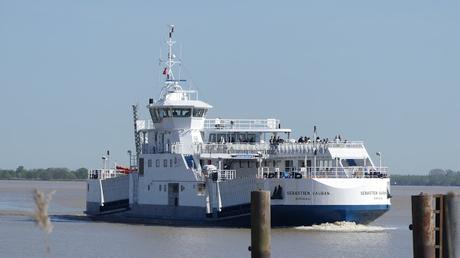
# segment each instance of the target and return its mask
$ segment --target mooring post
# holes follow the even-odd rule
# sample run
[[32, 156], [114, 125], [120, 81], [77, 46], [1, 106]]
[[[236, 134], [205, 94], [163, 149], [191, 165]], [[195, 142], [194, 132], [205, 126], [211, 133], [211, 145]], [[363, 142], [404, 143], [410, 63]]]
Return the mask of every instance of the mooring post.
[[413, 250], [414, 258], [435, 258], [435, 244], [434, 229], [435, 231], [434, 220], [432, 202], [432, 196], [425, 194], [416, 195], [411, 197], [412, 203], [412, 220], [413, 242]]
[[251, 244], [250, 248], [251, 252], [251, 258], [270, 258], [271, 254], [271, 222], [270, 199], [270, 191], [252, 191], [251, 194]]
[[460, 195], [456, 195], [451, 192], [444, 197], [444, 226], [445, 236], [443, 248], [445, 258], [460, 258], [460, 217]]

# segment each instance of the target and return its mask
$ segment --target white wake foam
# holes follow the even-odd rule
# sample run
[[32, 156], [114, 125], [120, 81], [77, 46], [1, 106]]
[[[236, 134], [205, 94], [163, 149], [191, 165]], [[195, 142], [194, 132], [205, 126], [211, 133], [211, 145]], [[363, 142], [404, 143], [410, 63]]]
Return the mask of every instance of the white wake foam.
[[306, 226], [296, 227], [296, 229], [308, 231], [329, 232], [382, 232], [390, 230], [395, 230], [396, 228], [376, 226], [371, 226], [367, 225], [357, 224], [354, 222], [339, 221], [341, 222], [328, 223], [324, 223], [319, 225]]

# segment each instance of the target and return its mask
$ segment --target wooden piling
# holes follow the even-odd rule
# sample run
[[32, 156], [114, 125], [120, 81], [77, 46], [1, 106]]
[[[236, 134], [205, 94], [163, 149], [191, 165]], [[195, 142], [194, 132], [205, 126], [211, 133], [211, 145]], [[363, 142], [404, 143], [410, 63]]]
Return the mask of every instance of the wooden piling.
[[455, 195], [454, 193], [450, 193], [443, 197], [444, 201], [444, 236], [445, 236], [443, 248], [444, 258], [460, 258], [460, 203], [460, 195]]
[[414, 258], [435, 258], [435, 245], [434, 228], [435, 230], [432, 202], [432, 196], [425, 194], [419, 194], [421, 195], [412, 196], [412, 220], [413, 242], [413, 250]]
[[251, 258], [270, 258], [271, 254], [271, 222], [270, 199], [270, 191], [252, 191], [251, 194], [251, 248], [250, 246], [251, 254]]

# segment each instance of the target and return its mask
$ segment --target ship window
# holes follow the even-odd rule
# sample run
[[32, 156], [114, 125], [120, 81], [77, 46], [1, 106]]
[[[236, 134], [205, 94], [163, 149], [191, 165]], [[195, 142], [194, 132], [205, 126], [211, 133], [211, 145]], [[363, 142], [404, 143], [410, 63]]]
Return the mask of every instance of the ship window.
[[240, 133], [238, 135], [238, 142], [244, 143], [247, 142], [246, 134]]
[[209, 141], [212, 142], [216, 142], [216, 134], [210, 134], [209, 137]]
[[168, 160], [166, 159], [164, 159], [164, 165], [163, 163], [164, 167], [167, 167], [168, 163]]
[[191, 109], [189, 108], [175, 108], [177, 109], [172, 109], [172, 116], [175, 117], [190, 117], [191, 115]]
[[150, 109], [150, 112], [153, 122], [158, 123], [156, 122], [160, 122], [161, 119], [160, 116], [158, 108], [152, 108], [154, 109]]
[[251, 168], [252, 166], [252, 162], [250, 161], [248, 161], [248, 168]]
[[193, 117], [203, 117], [205, 114], [206, 109], [198, 108], [194, 108], [193, 111]]
[[150, 159], [148, 159], [148, 167], [152, 167], [152, 160]]
[[156, 167], [160, 167], [160, 161], [158, 158], [156, 161]]
[[172, 117], [172, 110], [168, 108], [163, 108], [159, 109], [159, 114], [161, 118], [170, 117]]
[[235, 143], [236, 141], [236, 137], [235, 133], [231, 133], [233, 134], [230, 134], [230, 140], [228, 140], [232, 143]]
[[226, 136], [225, 134], [217, 134], [217, 139], [219, 143], [221, 143], [225, 142]]
[[243, 162], [240, 160], [239, 162], [240, 168], [243, 168]]
[[247, 137], [247, 141], [250, 143], [255, 143], [256, 139], [256, 135], [254, 134], [248, 134]]
[[162, 185], [160, 183], [159, 188], [160, 193], [162, 190]]

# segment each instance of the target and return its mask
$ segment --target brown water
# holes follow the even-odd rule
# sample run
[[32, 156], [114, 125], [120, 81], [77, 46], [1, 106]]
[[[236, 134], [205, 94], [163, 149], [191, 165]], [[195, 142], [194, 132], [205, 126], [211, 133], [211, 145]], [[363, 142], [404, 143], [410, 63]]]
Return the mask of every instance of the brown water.
[[[57, 190], [50, 205], [50, 214], [82, 214], [85, 204], [86, 182], [11, 181], [0, 181], [0, 257], [182, 257], [207, 257], [211, 258], [226, 257], [251, 257], [247, 249], [250, 242], [250, 229], [192, 228], [132, 225], [72, 220], [53, 219], [54, 231], [48, 236], [37, 227], [32, 219], [28, 216], [34, 209], [32, 190], [36, 188], [46, 192]], [[366, 226], [343, 223], [336, 225], [324, 225], [286, 229], [272, 229], [272, 257], [311, 257], [315, 258], [340, 257], [412, 257], [411, 232], [407, 229], [411, 221], [410, 212], [410, 196], [421, 192], [442, 193], [449, 191], [460, 193], [460, 187], [414, 187], [394, 186], [392, 190], [392, 207], [390, 211], [370, 225]], [[48, 244], [50, 252], [45, 252]]]

